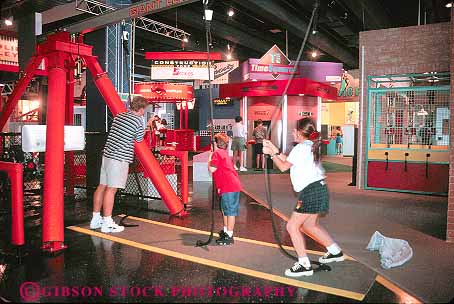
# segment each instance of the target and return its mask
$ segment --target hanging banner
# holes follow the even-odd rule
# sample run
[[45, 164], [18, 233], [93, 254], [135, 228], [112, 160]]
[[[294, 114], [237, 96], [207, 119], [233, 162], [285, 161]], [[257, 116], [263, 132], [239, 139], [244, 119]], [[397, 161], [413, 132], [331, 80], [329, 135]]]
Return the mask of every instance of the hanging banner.
[[168, 83], [158, 83], [144, 82], [142, 83], [136, 83], [134, 86], [134, 93], [139, 94], [151, 101], [162, 102], [174, 102], [184, 100], [193, 100], [193, 87], [189, 85], [182, 84]]
[[18, 42], [17, 38], [7, 36], [3, 35], [0, 35], [0, 63], [3, 64], [14, 65], [18, 65]]
[[[208, 71], [208, 61], [200, 60], [153, 60], [151, 66], [151, 79], [154, 80], [209, 80]], [[210, 70], [210, 78], [214, 80], [214, 73], [215, 67], [214, 63], [211, 63]]]

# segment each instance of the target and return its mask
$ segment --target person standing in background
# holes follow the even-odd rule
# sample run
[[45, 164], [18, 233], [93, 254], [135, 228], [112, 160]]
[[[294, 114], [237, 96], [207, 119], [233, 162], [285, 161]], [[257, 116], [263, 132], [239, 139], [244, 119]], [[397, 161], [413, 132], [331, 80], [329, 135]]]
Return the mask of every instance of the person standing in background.
[[265, 139], [266, 135], [266, 129], [263, 125], [263, 122], [260, 118], [257, 122], [257, 126], [254, 130], [252, 134], [252, 136], [254, 139], [256, 143], [254, 145], [254, 151], [256, 155], [256, 168], [259, 169], [264, 169], [265, 167], [265, 158], [263, 152], [263, 140]]
[[337, 155], [342, 155], [343, 141], [342, 135], [339, 133], [337, 133], [336, 138], [336, 149]]
[[233, 162], [235, 170], [238, 170], [237, 163], [238, 159], [240, 164], [239, 171], [248, 171], [244, 166], [243, 150], [244, 152], [245, 150], [246, 138], [246, 134], [244, 126], [242, 116], [235, 116], [235, 123], [232, 129], [233, 135], [232, 145], [231, 148], [233, 152]]

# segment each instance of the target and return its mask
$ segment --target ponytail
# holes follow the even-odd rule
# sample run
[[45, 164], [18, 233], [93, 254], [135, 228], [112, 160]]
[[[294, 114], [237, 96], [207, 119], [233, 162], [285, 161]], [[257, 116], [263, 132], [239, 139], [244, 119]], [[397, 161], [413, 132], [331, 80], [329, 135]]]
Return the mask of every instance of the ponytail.
[[309, 138], [313, 143], [312, 150], [313, 155], [315, 164], [316, 163], [319, 163], [321, 158], [321, 150], [322, 140], [319, 132], [318, 132], [314, 130], [310, 135]]
[[304, 136], [313, 142], [312, 151], [315, 163], [319, 163], [321, 158], [321, 153], [320, 149], [321, 147], [322, 141], [320, 133], [316, 131], [316, 127], [315, 123], [311, 118], [307, 117], [306, 117], [299, 120], [298, 119], [297, 126], [297, 131], [301, 132]]

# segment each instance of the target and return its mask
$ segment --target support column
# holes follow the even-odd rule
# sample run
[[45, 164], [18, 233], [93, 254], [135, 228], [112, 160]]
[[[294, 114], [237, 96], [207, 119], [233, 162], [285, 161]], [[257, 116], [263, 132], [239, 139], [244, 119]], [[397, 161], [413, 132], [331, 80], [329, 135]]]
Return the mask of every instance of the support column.
[[450, 100], [449, 106], [450, 110], [450, 155], [449, 178], [448, 207], [447, 216], [447, 234], [446, 238], [448, 242], [454, 242], [454, 8], [451, 8], [450, 36]]
[[188, 101], [185, 101], [185, 129], [188, 129], [189, 113], [189, 108]]
[[318, 96], [317, 99], [317, 123], [316, 121], [317, 127], [317, 131], [320, 132], [321, 132], [321, 128], [322, 122], [321, 123], [322, 117], [322, 98]]
[[67, 72], [64, 66], [64, 60], [65, 54], [55, 52], [49, 56], [48, 83], [48, 91], [47, 121], [46, 140], [45, 165], [42, 230], [43, 240], [43, 249], [50, 251], [57, 251], [65, 248], [64, 243], [64, 206], [63, 187], [64, 159], [64, 119], [66, 92], [66, 80]]
[[[86, 175], [87, 195], [90, 196], [94, 193], [94, 189], [98, 186], [99, 182], [101, 163], [101, 156], [107, 136], [106, 134], [108, 129], [107, 122], [108, 111], [104, 100], [98, 90], [90, 73], [86, 72], [86, 92], [87, 96], [86, 111], [86, 131], [93, 134], [86, 137], [86, 150], [91, 152], [86, 154]], [[100, 64], [105, 67], [106, 58], [105, 49], [106, 29], [101, 29], [85, 35], [84, 39], [85, 43], [93, 46], [93, 55], [97, 56]], [[89, 200], [88, 205], [93, 204]]]
[[[242, 116], [245, 129], [245, 133], [247, 137], [248, 135], [248, 123], [247, 125], [248, 117], [248, 98], [249, 97], [245, 96], [242, 101]], [[246, 169], [248, 165], [247, 162], [247, 151], [243, 151], [242, 153], [243, 153], [244, 166]]]
[[[74, 74], [72, 69], [67, 72], [67, 89], [66, 93], [65, 116], [65, 125], [70, 125], [71, 127], [74, 123], [74, 84], [75, 86], [74, 78]], [[65, 164], [66, 188], [66, 192], [69, 196], [74, 194], [74, 152], [70, 151], [71, 152], [65, 152]]]
[[287, 139], [288, 119], [288, 96], [284, 94], [281, 107], [282, 113], [282, 135], [281, 133], [282, 139], [281, 143], [282, 141], [281, 151], [286, 154], [287, 146]]

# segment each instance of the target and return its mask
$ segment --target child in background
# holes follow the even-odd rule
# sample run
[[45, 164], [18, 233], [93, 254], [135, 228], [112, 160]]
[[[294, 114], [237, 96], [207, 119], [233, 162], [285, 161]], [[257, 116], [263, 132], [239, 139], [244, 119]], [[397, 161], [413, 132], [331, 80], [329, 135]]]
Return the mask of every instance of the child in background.
[[297, 127], [293, 132], [294, 141], [298, 143], [291, 151], [288, 156], [283, 154], [268, 140], [264, 140], [264, 145], [263, 152], [270, 155], [273, 162], [282, 172], [290, 169], [290, 176], [294, 191], [298, 193], [298, 198], [296, 206], [287, 224], [287, 230], [291, 238], [294, 247], [298, 255], [298, 260], [291, 269], [286, 269], [285, 275], [291, 277], [309, 276], [313, 274], [313, 270], [309, 259], [307, 255], [304, 236], [303, 232], [328, 249], [327, 253], [318, 259], [320, 263], [326, 263], [343, 261], [344, 257], [340, 247], [336, 244], [328, 233], [319, 223], [319, 218], [320, 214], [328, 212], [329, 208], [329, 196], [324, 173], [320, 159], [320, 150], [321, 140], [319, 132], [316, 131], [316, 126], [313, 120], [309, 118], [302, 118], [297, 123]]
[[342, 155], [342, 151], [343, 141], [342, 134], [338, 133], [337, 132], [336, 139], [336, 149], [337, 155]]
[[233, 233], [235, 222], [235, 218], [239, 213], [239, 200], [241, 188], [241, 184], [237, 172], [234, 168], [231, 160], [227, 151], [229, 141], [229, 137], [224, 133], [219, 133], [214, 136], [215, 144], [215, 151], [210, 154], [208, 165], [209, 170], [212, 174], [215, 186], [218, 194], [221, 198], [221, 208], [223, 216], [224, 229], [219, 233], [220, 237], [215, 241], [219, 245], [230, 245], [234, 243]]
[[147, 123], [147, 127], [150, 128], [151, 138], [151, 145], [154, 149], [159, 146], [160, 142], [160, 135], [158, 129], [160, 126], [160, 122], [161, 120], [159, 116], [158, 115], [154, 115], [154, 117], [150, 118]]
[[160, 136], [160, 144], [161, 146], [165, 146], [166, 135], [167, 129], [167, 123], [166, 119], [162, 119], [161, 121], [159, 131], [158, 129]]

